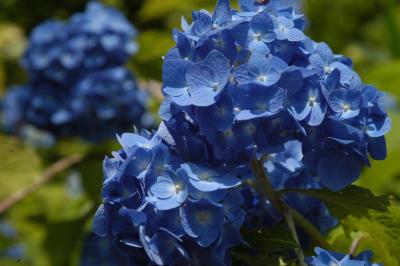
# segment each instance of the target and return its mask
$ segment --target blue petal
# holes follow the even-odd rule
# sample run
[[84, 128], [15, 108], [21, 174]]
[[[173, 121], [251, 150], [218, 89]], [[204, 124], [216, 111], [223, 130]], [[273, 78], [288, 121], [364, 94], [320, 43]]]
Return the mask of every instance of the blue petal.
[[306, 38], [304, 34], [301, 30], [294, 28], [293, 29], [289, 29], [287, 33], [287, 37], [289, 41], [291, 41], [295, 42], [304, 40]]
[[213, 27], [218, 26], [220, 26], [226, 23], [230, 20], [231, 16], [231, 12], [230, 1], [228, 0], [218, 0], [213, 17], [213, 23], [214, 21]]
[[92, 227], [94, 233], [101, 237], [106, 237], [108, 233], [108, 222], [109, 218], [104, 209], [104, 205], [100, 205], [96, 212], [93, 223]]
[[183, 88], [187, 87], [186, 76], [187, 71], [193, 64], [191, 61], [178, 59], [176, 60], [168, 60], [164, 62], [163, 69], [163, 86], [164, 86], [163, 90], [167, 95], [174, 96], [179, 96], [185, 93], [187, 91]]
[[386, 159], [387, 155], [387, 150], [385, 137], [383, 135], [382, 137], [374, 138], [370, 138], [368, 142], [368, 151], [373, 159], [378, 160], [382, 160]]
[[253, 17], [250, 23], [250, 26], [252, 30], [253, 30], [255, 34], [261, 34], [263, 38], [263, 41], [269, 42], [274, 40], [275, 34], [273, 34], [274, 24], [272, 20], [271, 16], [266, 13], [263, 12], [258, 14]]
[[309, 116], [307, 120], [308, 125], [313, 126], [319, 126], [323, 121], [325, 117], [325, 114], [327, 109], [327, 105], [323, 103], [314, 103], [311, 109], [310, 115]]
[[353, 183], [360, 176], [361, 170], [361, 166], [359, 162], [351, 156], [347, 156], [344, 154], [338, 154], [324, 157], [319, 160], [317, 167], [317, 172], [323, 186], [328, 188], [334, 191], [338, 191]]
[[150, 188], [150, 192], [156, 196], [161, 199], [167, 199], [171, 197], [175, 194], [175, 185], [169, 177], [163, 177], [161, 176], [157, 178], [157, 182], [153, 185]]
[[219, 228], [209, 228], [206, 233], [202, 234], [197, 240], [200, 246], [204, 247], [208, 247], [212, 244], [220, 237], [220, 233], [221, 229]]

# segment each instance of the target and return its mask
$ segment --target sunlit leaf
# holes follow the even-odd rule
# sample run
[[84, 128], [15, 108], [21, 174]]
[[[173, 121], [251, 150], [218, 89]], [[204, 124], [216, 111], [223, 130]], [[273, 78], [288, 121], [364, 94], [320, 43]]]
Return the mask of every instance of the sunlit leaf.
[[400, 206], [394, 202], [389, 208], [387, 212], [370, 211], [371, 219], [364, 218], [360, 219], [352, 216], [342, 221], [343, 226], [348, 233], [353, 232], [363, 233], [365, 237], [362, 239], [359, 251], [366, 248], [374, 250], [376, 256], [376, 260], [386, 265], [396, 266], [400, 265]]
[[26, 186], [36, 178], [38, 177], [41, 172], [41, 162], [39, 157], [34, 150], [26, 146], [16, 139], [8, 136], [0, 135], [1, 150], [0, 151], [0, 200], [4, 198]]
[[286, 190], [285, 193], [297, 193], [310, 196], [318, 199], [324, 202], [328, 207], [332, 215], [340, 219], [346, 218], [348, 215], [352, 215], [356, 217], [369, 217], [369, 210], [374, 210], [380, 212], [386, 211], [390, 203], [390, 197], [386, 195], [376, 196], [368, 189], [352, 185], [338, 192], [334, 192], [327, 189], [313, 190], [306, 190], [296, 189]]

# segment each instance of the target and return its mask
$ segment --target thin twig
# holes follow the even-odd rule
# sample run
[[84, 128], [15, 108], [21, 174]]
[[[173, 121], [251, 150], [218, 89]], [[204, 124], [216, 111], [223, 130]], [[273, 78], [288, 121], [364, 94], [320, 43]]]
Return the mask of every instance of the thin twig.
[[59, 173], [78, 163], [82, 161], [83, 155], [72, 155], [57, 162], [52, 165], [48, 168], [46, 170], [42, 175], [35, 180], [27, 187], [9, 196], [0, 202], [0, 214], [4, 213], [13, 206], [33, 193], [40, 188], [54, 177]]
[[139, 80], [140, 87], [148, 91], [158, 102], [162, 102], [163, 98], [164, 98], [162, 92], [161, 88], [162, 86], [160, 82], [155, 80]]
[[356, 254], [356, 252], [362, 240], [364, 239], [365, 235], [361, 234], [363, 235], [361, 235], [354, 239], [351, 246], [349, 250], [349, 255], [353, 256], [353, 258]]
[[305, 263], [304, 258], [305, 260], [304, 254], [302, 250], [300, 242], [295, 225], [292, 214], [291, 210], [289, 208], [285, 208], [283, 211], [283, 212], [285, 219], [286, 222], [291, 233], [293, 238], [298, 245], [298, 248], [295, 249], [295, 251], [297, 255], [299, 261], [299, 265], [304, 266], [305, 266]]
[[263, 198], [267, 197], [271, 204], [278, 210], [282, 212], [284, 216], [290, 230], [295, 240], [299, 246], [299, 249], [297, 250], [297, 254], [301, 265], [304, 265], [304, 254], [303, 254], [294, 223], [294, 222], [310, 236], [320, 247], [329, 249], [330, 245], [321, 234], [318, 229], [299, 213], [296, 210], [292, 209], [281, 199], [279, 194], [275, 192], [265, 173], [264, 168], [261, 161], [254, 159], [251, 163], [252, 168], [257, 177], [256, 189]]
[[258, 184], [262, 188], [259, 190], [264, 190], [263, 194], [265, 194], [261, 196], [267, 196], [273, 206], [280, 211], [281, 211], [284, 216], [285, 220], [292, 235], [294, 239], [298, 246], [295, 250], [299, 261], [299, 266], [305, 266], [304, 258], [304, 254], [302, 250], [301, 246], [296, 229], [291, 211], [289, 207], [280, 199], [279, 195], [274, 190], [265, 173], [264, 168], [261, 162], [255, 159], [250, 163], [256, 175]]

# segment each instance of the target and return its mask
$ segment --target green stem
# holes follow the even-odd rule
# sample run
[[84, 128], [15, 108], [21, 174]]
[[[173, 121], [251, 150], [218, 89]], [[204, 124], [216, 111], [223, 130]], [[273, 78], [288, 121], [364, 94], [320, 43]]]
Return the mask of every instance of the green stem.
[[308, 235], [312, 238], [314, 242], [318, 244], [318, 246], [325, 249], [332, 250], [332, 249], [331, 245], [327, 242], [325, 238], [315, 226], [310, 222], [305, 217], [295, 210], [291, 209], [292, 214], [295, 221], [298, 226]]
[[2, 214], [21, 201], [39, 189], [60, 173], [66, 170], [76, 164], [81, 163], [83, 156], [81, 155], [73, 155], [60, 160], [55, 163], [48, 168], [46, 170], [42, 175], [35, 180], [27, 187], [20, 190], [9, 196], [0, 202], [0, 214]]
[[310, 222], [299, 213], [295, 210], [289, 207], [280, 197], [279, 193], [275, 192], [268, 178], [265, 173], [263, 165], [261, 161], [254, 159], [251, 163], [252, 168], [257, 178], [257, 183], [255, 188], [263, 198], [269, 200], [272, 205], [277, 209], [282, 212], [295, 241], [299, 244], [299, 249], [297, 253], [301, 265], [304, 265], [304, 256], [300, 244], [295, 226], [295, 222], [304, 231], [322, 248], [329, 249], [330, 246], [325, 239], [318, 229], [313, 226]]
[[301, 266], [305, 266], [304, 258], [304, 254], [301, 248], [301, 246], [298, 235], [296, 229], [292, 214], [291, 210], [289, 208], [285, 208], [285, 209], [283, 212], [285, 219], [294, 240], [295, 240], [299, 247], [295, 249], [299, 262], [299, 263]]

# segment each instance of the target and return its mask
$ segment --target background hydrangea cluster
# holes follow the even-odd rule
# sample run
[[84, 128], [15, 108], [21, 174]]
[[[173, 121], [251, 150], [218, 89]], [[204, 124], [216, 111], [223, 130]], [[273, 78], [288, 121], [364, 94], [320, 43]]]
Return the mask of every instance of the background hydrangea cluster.
[[145, 114], [147, 102], [147, 94], [139, 89], [134, 76], [123, 66], [127, 61], [137, 50], [137, 45], [134, 40], [136, 34], [136, 30], [119, 11], [106, 7], [99, 3], [93, 2], [88, 4], [85, 12], [73, 15], [68, 21], [64, 22], [51, 20], [41, 24], [32, 31], [28, 47], [22, 60], [22, 65], [30, 75], [28, 84], [12, 88], [5, 97], [3, 103], [3, 123], [6, 130], [12, 133], [31, 136], [38, 135], [36, 129], [50, 133], [56, 137], [69, 137], [79, 136], [87, 140], [96, 141], [114, 136], [115, 132], [120, 132], [129, 128], [134, 121], [137, 126], [151, 126], [150, 116]]
[[[290, 1], [266, 1], [240, 0], [241, 11], [232, 10], [229, 0], [219, 0], [213, 13], [203, 10], [192, 12], [192, 23], [182, 20], [182, 31], [175, 30], [173, 34], [176, 44], [164, 58], [163, 73], [163, 92], [166, 97], [159, 111], [163, 121], [157, 132], [136, 134], [124, 133], [119, 140], [123, 148], [104, 160], [105, 180], [103, 190], [104, 204], [98, 209], [94, 223], [94, 231], [101, 236], [110, 238], [129, 254], [139, 254], [136, 258], [148, 257], [151, 262], [160, 265], [231, 265], [230, 247], [247, 243], [240, 234], [245, 230], [255, 231], [274, 226], [282, 221], [282, 215], [263, 194], [261, 178], [268, 178], [274, 190], [295, 189], [326, 189], [338, 192], [359, 178], [362, 167], [370, 165], [369, 156], [382, 161], [386, 156], [385, 133], [389, 132], [391, 121], [383, 107], [382, 99], [383, 93], [372, 86], [363, 84], [357, 73], [353, 71], [351, 59], [333, 53], [325, 43], [314, 42], [304, 34], [305, 19], [292, 8]], [[304, 216], [324, 234], [338, 223], [331, 215], [325, 205], [316, 199], [292, 193], [285, 196], [283, 201]], [[320, 252], [324, 264], [319, 264], [317, 257], [310, 265], [331, 265]], [[307, 236], [302, 236], [302, 244], [307, 245]], [[351, 259], [343, 256], [331, 262]], [[261, 177], [256, 165], [261, 165]]]

